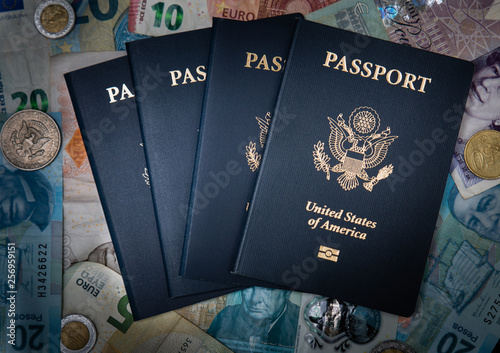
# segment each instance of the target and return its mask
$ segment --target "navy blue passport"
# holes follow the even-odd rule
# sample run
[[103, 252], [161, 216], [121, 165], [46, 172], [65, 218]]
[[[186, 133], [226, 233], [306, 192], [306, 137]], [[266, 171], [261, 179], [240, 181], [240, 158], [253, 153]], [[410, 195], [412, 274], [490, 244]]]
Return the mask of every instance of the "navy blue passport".
[[126, 43], [130, 67], [137, 96], [137, 106], [151, 183], [151, 187], [163, 257], [168, 274], [170, 296], [176, 297], [231, 287], [226, 284], [187, 279], [179, 275], [182, 255], [197, 143], [212, 33], [212, 29], [203, 29]]
[[125, 285], [134, 319], [138, 320], [159, 314], [225, 294], [230, 290], [223, 290], [173, 299], [169, 297], [166, 273], [162, 259], [151, 193], [145, 171], [146, 166], [132, 82], [127, 58], [123, 57], [65, 74], [66, 81], [88, 156]]
[[242, 241], [234, 271], [238, 274], [274, 283], [300, 291], [314, 293], [404, 316], [410, 316], [414, 311], [462, 115], [473, 71], [473, 65], [468, 62], [360, 35], [303, 20], [292, 47], [274, 115], [280, 116], [272, 122]]
[[245, 22], [214, 18], [212, 44], [198, 145], [197, 155], [183, 258], [182, 275], [189, 278], [217, 281], [245, 285], [273, 286], [269, 284], [231, 274], [244, 227], [247, 210], [258, 169], [267, 131], [283, 74], [285, 63], [297, 23], [303, 16], [294, 14], [255, 21]]

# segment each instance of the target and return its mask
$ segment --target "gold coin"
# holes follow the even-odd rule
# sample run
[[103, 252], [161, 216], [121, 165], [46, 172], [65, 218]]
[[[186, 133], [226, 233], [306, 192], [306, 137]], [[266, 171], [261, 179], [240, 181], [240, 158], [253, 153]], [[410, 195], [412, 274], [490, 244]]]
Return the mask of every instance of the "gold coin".
[[65, 28], [68, 23], [69, 17], [68, 13], [64, 7], [57, 4], [47, 6], [43, 9], [40, 18], [42, 26], [48, 31], [52, 33], [56, 33], [61, 31]]
[[34, 15], [34, 24], [38, 31], [44, 36], [51, 39], [56, 39], [61, 38], [69, 34], [69, 33], [73, 28], [76, 22], [76, 18], [74, 10], [68, 2], [64, 0], [42, 0], [36, 8]]
[[468, 141], [465, 147], [464, 154], [465, 162], [470, 171], [480, 178], [490, 180], [500, 178], [500, 132], [495, 130], [482, 130], [473, 135]]
[[71, 350], [80, 350], [86, 346], [89, 340], [90, 336], [89, 330], [87, 328], [82, 322], [76, 321], [71, 321], [64, 326], [61, 331], [61, 341], [64, 346]]
[[61, 332], [60, 353], [86, 353], [90, 352], [96, 343], [97, 335], [95, 326], [91, 320], [84, 315], [76, 314], [70, 314], [61, 319]]
[[43, 168], [52, 162], [56, 157], [60, 149], [62, 139], [60, 130], [56, 122], [47, 114], [39, 110], [27, 109], [18, 112], [9, 117], [2, 127], [0, 134], [0, 149], [6, 160], [16, 168], [29, 171], [37, 170]]

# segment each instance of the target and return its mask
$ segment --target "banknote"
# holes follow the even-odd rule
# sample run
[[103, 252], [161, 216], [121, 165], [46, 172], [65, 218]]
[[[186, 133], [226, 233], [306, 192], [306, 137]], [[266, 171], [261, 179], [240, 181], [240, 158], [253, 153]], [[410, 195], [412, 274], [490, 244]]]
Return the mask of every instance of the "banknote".
[[[466, 165], [464, 155], [465, 146], [471, 136], [482, 130], [489, 129], [500, 131], [500, 77], [498, 73], [500, 69], [500, 48], [496, 48], [490, 52], [474, 60], [475, 70], [460, 129], [450, 170], [450, 172], [461, 194], [464, 198], [468, 198], [478, 194], [496, 185], [500, 184], [500, 179], [490, 180], [485, 180], [473, 174]], [[493, 148], [489, 156], [485, 157], [491, 159], [490, 163], [500, 163], [498, 151]]]
[[164, 352], [206, 353], [211, 352], [228, 353], [232, 351], [221, 344], [193, 324], [174, 312], [165, 313], [154, 317], [134, 322], [128, 307], [128, 298], [125, 292], [123, 280], [121, 276], [102, 264], [84, 261], [73, 265], [64, 273], [63, 317], [70, 314], [82, 315], [92, 322], [96, 330], [96, 341], [91, 352], [101, 353]]
[[76, 21], [74, 28], [68, 35], [63, 38], [50, 40], [50, 54], [54, 55], [63, 53], [92, 52], [121, 50], [125, 50], [125, 42], [145, 38], [144, 36], [129, 32], [128, 28], [129, 14], [129, 0], [73, 0], [72, 5], [75, 11]]
[[491, 20], [499, 20], [500, 18], [500, 0], [494, 0], [491, 6], [486, 14], [485, 18]]
[[316, 11], [310, 13], [305, 16], [307, 20], [358, 33], [385, 40], [389, 39], [386, 31], [381, 19], [380, 13], [373, 0], [367, 0], [363, 1], [357, 0], [342, 0]]
[[259, 15], [259, 9], [261, 2], [260, 0], [207, 0], [207, 4], [209, 13], [211, 17], [230, 18], [230, 19], [247, 21], [257, 19]]
[[398, 339], [405, 341], [418, 352], [491, 352], [500, 337], [500, 217], [500, 184], [476, 196], [466, 199], [462, 198], [451, 177], [448, 177], [446, 188], [439, 214], [433, 244], [430, 251], [419, 296], [419, 304], [414, 314], [408, 318], [401, 318], [398, 327]]
[[297, 345], [294, 353], [313, 352], [317, 350], [333, 350], [352, 353], [369, 352], [374, 346], [383, 341], [394, 339], [396, 335], [398, 316], [330, 298], [320, 297], [309, 294], [303, 294], [302, 298], [300, 322], [297, 328]]
[[45, 112], [49, 112], [49, 92], [50, 88], [49, 77], [49, 53], [47, 39], [38, 32], [33, 22], [33, 18], [36, 7], [41, 0], [19, 0], [15, 1], [0, 1], [0, 113], [6, 113], [10, 114], [26, 108], [38, 109]]
[[[3, 159], [0, 160], [0, 316], [1, 325], [0, 348], [3, 352], [59, 352], [59, 339], [61, 308], [62, 268], [62, 182], [62, 154], [60, 153], [51, 163], [42, 169], [29, 172], [16, 169]], [[61, 121], [61, 113], [50, 113], [60, 125]], [[5, 115], [0, 120], [0, 127], [6, 119]]]
[[67, 72], [125, 55], [125, 52], [109, 51], [100, 52], [61, 54], [51, 58], [50, 72], [51, 80], [51, 104], [55, 111], [62, 113], [62, 127], [63, 141], [61, 149], [63, 160], [64, 192], [64, 241], [63, 245], [64, 259], [64, 270], [74, 263], [87, 260], [102, 262], [119, 273], [110, 236], [91, 170], [66, 84], [63, 75]]
[[236, 20], [247, 21], [293, 13], [301, 13], [305, 15], [336, 2], [337, 0], [264, 0], [200, 0], [196, 1], [180, 0], [171, 0], [165, 3], [154, 0], [131, 0], [129, 30], [136, 33], [157, 36], [200, 28], [210, 27], [213, 17], [226, 18]]
[[[395, 339], [397, 324], [397, 316], [331, 299], [303, 293], [258, 287], [254, 287], [183, 308], [175, 311], [217, 339], [235, 352], [266, 352], [299, 353], [312, 352], [318, 349], [332, 349], [342, 347], [342, 351], [351, 353], [367, 351], [381, 340]], [[354, 328], [355, 315], [359, 315], [358, 321], [367, 320], [368, 326]]]
[[[209, 13], [209, 7], [210, 1], [204, 0], [170, 0], [166, 2], [155, 0], [130, 0], [129, 21], [129, 31], [137, 33], [152, 36], [156, 36], [182, 32], [197, 29], [210, 27], [212, 22]], [[235, 1], [230, 0], [228, 2]]]
[[340, 0], [310, 0], [312, 1], [304, 0], [261, 0], [259, 6], [258, 14], [258, 18], [264, 18], [277, 16], [286, 14], [295, 13], [301, 13], [304, 15], [319, 10]]
[[499, 6], [492, 0], [473, 0], [417, 1], [395, 0], [375, 0], [380, 12], [390, 40], [394, 42], [467, 60], [472, 60], [486, 53], [500, 45], [500, 18], [496, 17], [499, 13], [494, 9]]
[[213, 17], [217, 17], [248, 21], [258, 19], [259, 4], [259, 0], [199, 0], [195, 1], [183, 0], [171, 0], [167, 2], [160, 2], [156, 0], [130, 0], [130, 14], [129, 31], [146, 35], [157, 36], [203, 28], [211, 27]]

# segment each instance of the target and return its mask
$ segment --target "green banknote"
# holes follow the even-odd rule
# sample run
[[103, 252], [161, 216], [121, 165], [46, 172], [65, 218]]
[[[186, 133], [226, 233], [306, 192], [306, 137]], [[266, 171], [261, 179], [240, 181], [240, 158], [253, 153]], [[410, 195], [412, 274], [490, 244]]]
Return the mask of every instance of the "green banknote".
[[27, 108], [38, 109], [49, 112], [49, 95], [50, 91], [49, 72], [49, 50], [47, 40], [37, 30], [34, 24], [33, 18], [36, 7], [41, 0], [19, 0], [15, 1], [0, 1], [0, 113], [9, 114]]
[[[0, 160], [0, 249], [0, 320], [1, 324], [0, 351], [7, 352], [59, 352], [59, 343], [61, 312], [62, 266], [62, 153], [52, 163], [40, 170], [27, 172], [16, 169], [4, 160]], [[52, 117], [61, 125], [61, 113], [51, 113]], [[6, 119], [0, 119], [0, 127]]]
[[[156, 36], [182, 32], [202, 28], [210, 27], [212, 22], [207, 3], [212, 2], [209, 0], [170, 0], [166, 2], [157, 0], [130, 0], [130, 10], [129, 31], [147, 35]], [[240, 4], [246, 1], [239, 1]]]
[[437, 223], [433, 244], [428, 259], [416, 312], [411, 317], [401, 318], [398, 328], [398, 338], [409, 344], [418, 352], [492, 352], [500, 336], [500, 192], [500, 184], [474, 197], [463, 199], [453, 181], [449, 175]]
[[164, 352], [203, 353], [230, 353], [231, 350], [176, 313], [171, 312], [135, 322], [128, 308], [128, 298], [125, 292], [123, 280], [120, 275], [102, 264], [83, 261], [72, 266], [64, 273], [64, 287], [63, 316], [73, 314], [82, 315], [90, 320], [94, 324], [96, 341], [91, 352], [116, 353]]

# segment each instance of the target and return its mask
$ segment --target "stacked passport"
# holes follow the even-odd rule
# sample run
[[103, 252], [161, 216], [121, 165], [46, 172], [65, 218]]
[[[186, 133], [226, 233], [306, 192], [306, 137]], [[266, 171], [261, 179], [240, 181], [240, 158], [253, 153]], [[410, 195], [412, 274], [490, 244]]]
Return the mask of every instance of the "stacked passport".
[[211, 28], [126, 43], [128, 56], [66, 74], [68, 86], [117, 254], [135, 320], [144, 318], [250, 286], [285, 288], [322, 295], [409, 317], [414, 310], [464, 106], [473, 71], [471, 63], [306, 21], [301, 15], [289, 15], [248, 22], [214, 18]]

